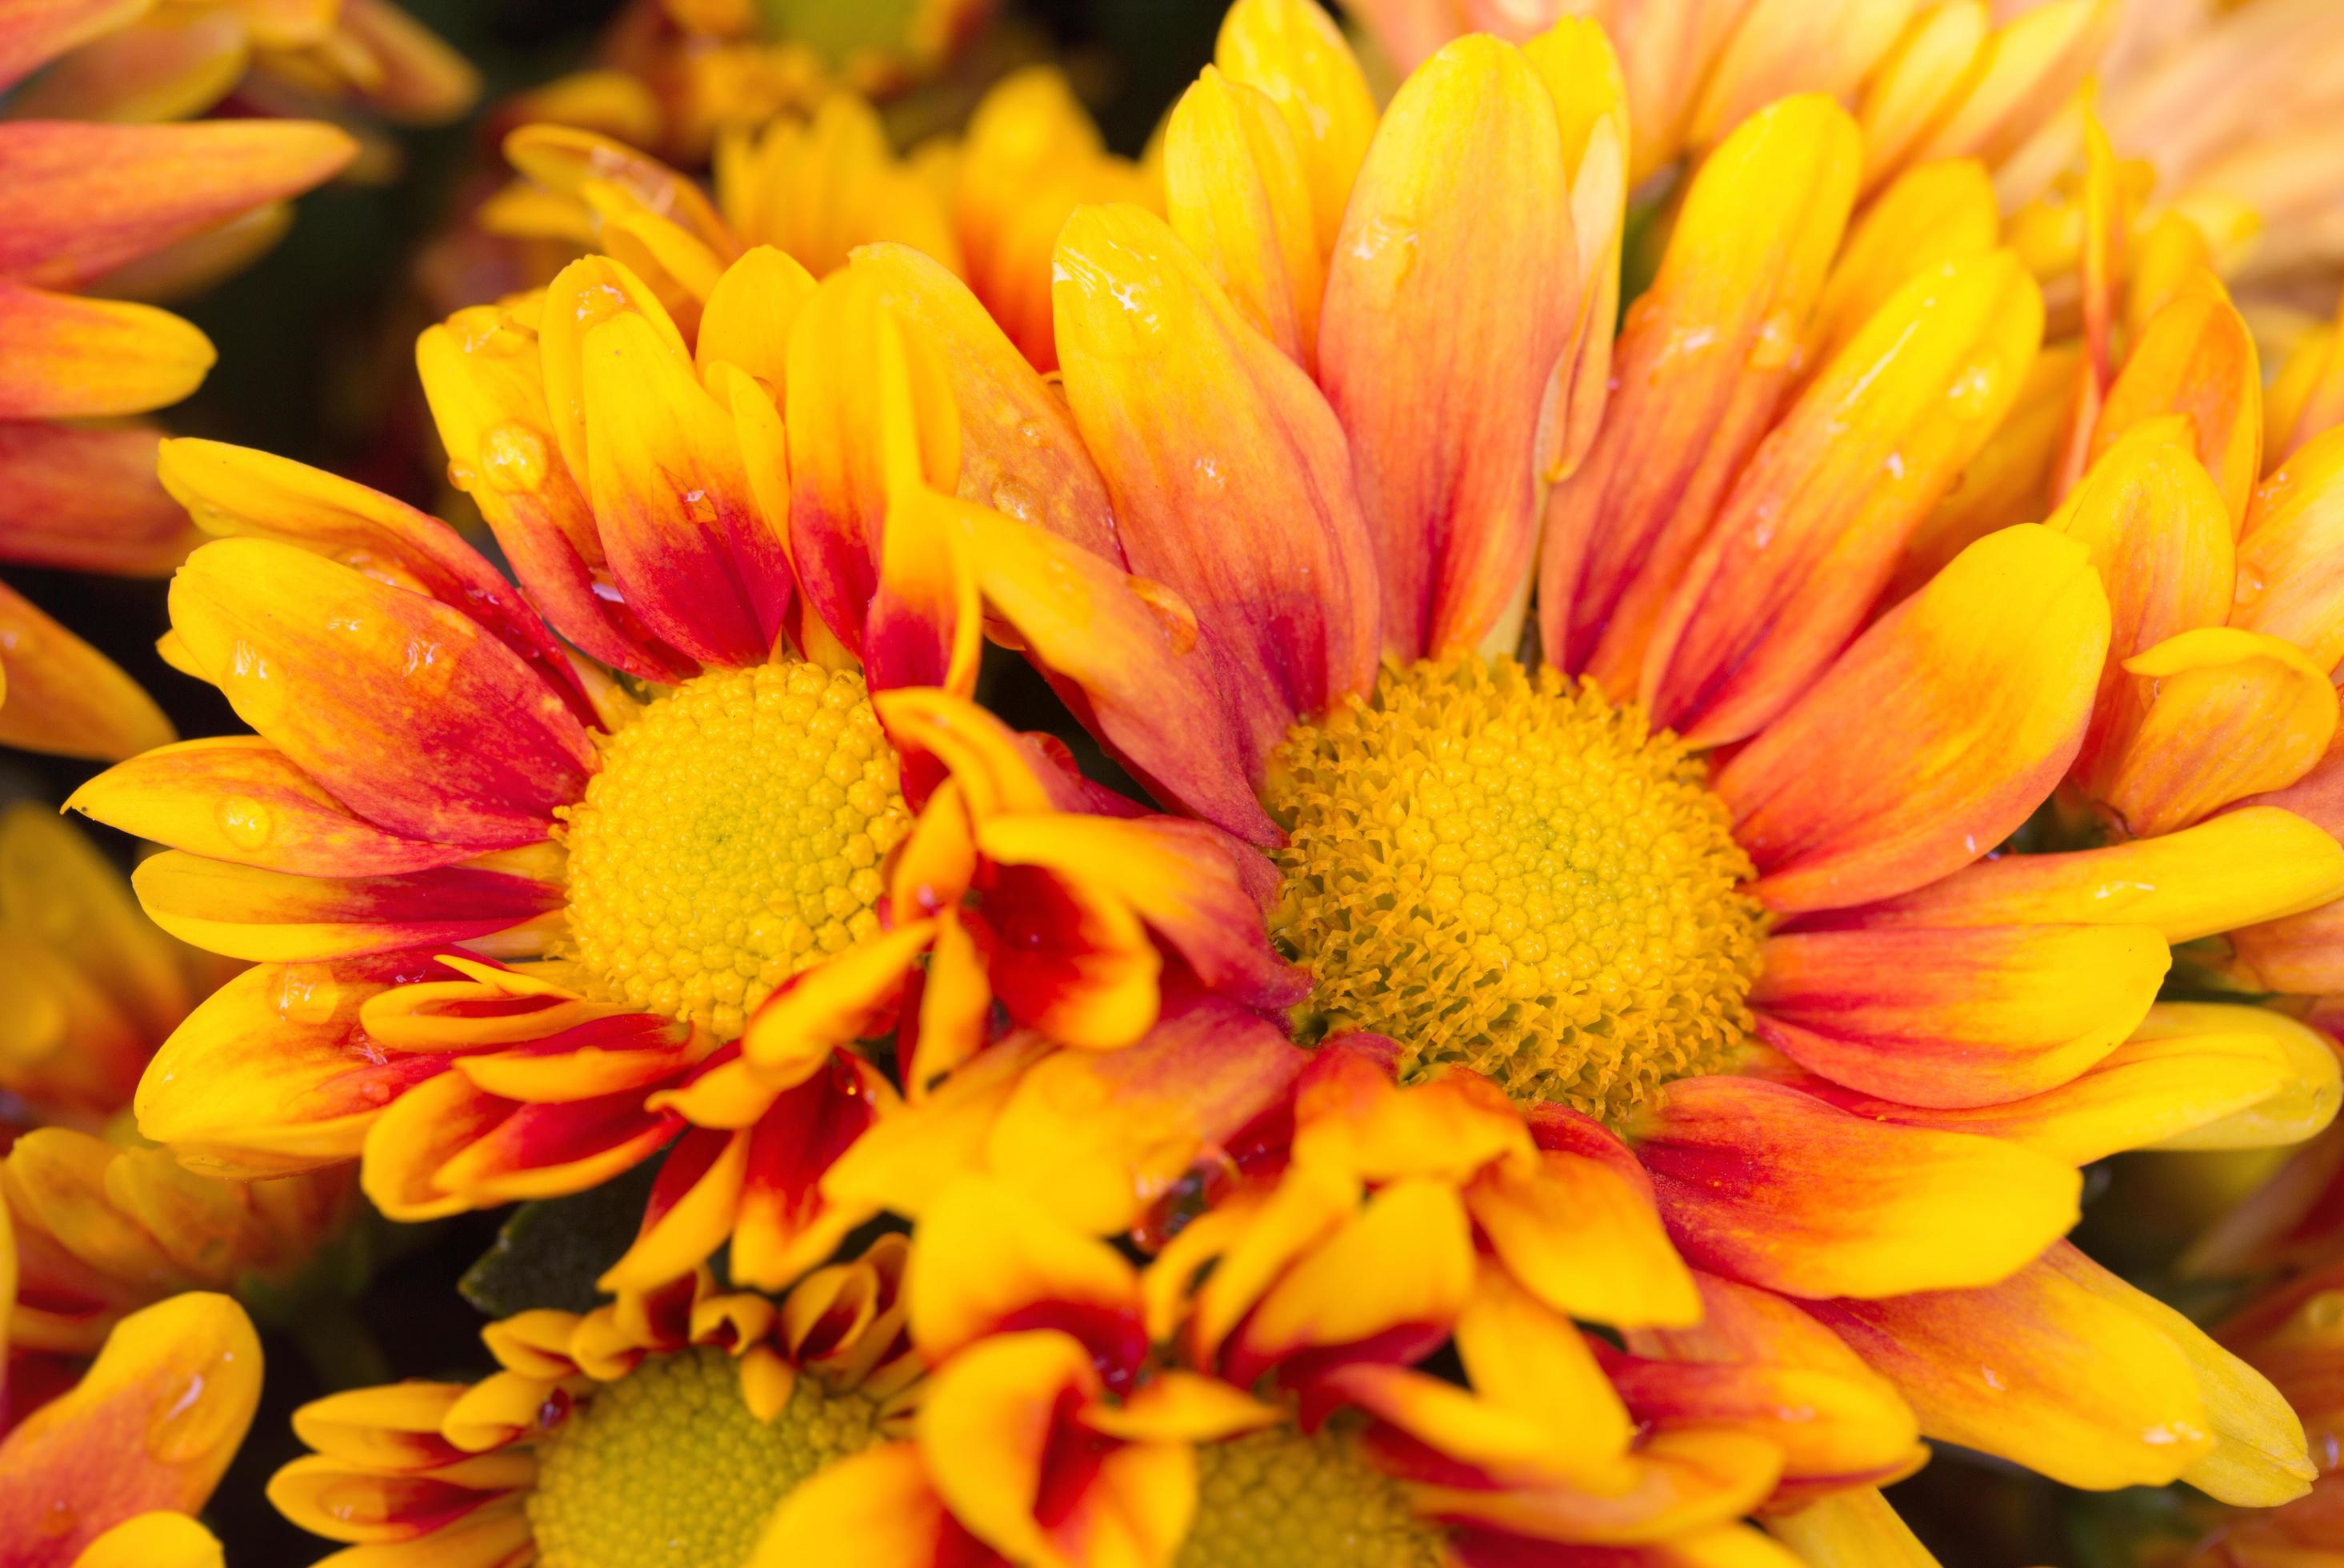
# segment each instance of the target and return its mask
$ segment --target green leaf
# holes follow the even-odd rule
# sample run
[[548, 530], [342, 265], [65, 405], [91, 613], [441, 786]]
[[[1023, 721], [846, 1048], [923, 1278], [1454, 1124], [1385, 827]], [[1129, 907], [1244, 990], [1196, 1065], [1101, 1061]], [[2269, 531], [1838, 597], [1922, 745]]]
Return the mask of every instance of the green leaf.
[[466, 1300], [484, 1314], [499, 1319], [532, 1309], [551, 1308], [584, 1313], [604, 1300], [594, 1282], [624, 1253], [636, 1236], [662, 1159], [656, 1158], [581, 1194], [520, 1205], [504, 1223], [494, 1244], [468, 1270], [459, 1286]]

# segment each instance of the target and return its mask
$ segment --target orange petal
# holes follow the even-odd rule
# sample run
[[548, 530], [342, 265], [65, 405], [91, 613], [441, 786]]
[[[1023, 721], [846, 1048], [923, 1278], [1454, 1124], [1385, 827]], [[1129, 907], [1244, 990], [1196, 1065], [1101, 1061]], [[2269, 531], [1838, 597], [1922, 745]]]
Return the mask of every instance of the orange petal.
[[[1352, 460], [1383, 583], [1383, 646], [1403, 658], [1471, 650], [1489, 637], [1510, 648], [1538, 542], [1536, 422], [1543, 393], [1578, 314], [1576, 250], [1553, 102], [1519, 51], [1484, 36], [1458, 39], [1408, 79], [1386, 112], [1361, 167], [1329, 268], [1319, 338], [1321, 383], [1352, 444]], [[1503, 190], [1494, 193], [1473, 170], [1509, 169]]]
[[2344, 429], [2314, 437], [2258, 487], [2238, 549], [2237, 588], [2228, 622], [2234, 627], [2288, 639], [2302, 647], [2318, 668], [2331, 672], [2344, 658]]
[[2182, 632], [2221, 624], [2227, 617], [2234, 573], [2232, 528], [2218, 491], [2182, 442], [2187, 434], [2162, 421], [2138, 427], [2094, 464], [2047, 525], [2085, 543], [2111, 601], [2110, 653], [2075, 772], [2077, 779], [2096, 795], [2104, 795], [2111, 753], [2140, 720], [2139, 686], [2124, 673], [2123, 662]]
[[224, 1550], [217, 1538], [198, 1522], [184, 1514], [164, 1510], [136, 1515], [110, 1529], [92, 1543], [74, 1560], [74, 1568], [225, 1568]]
[[2109, 1053], [2147, 1012], [2170, 963], [2162, 936], [2149, 927], [2015, 926], [1953, 930], [1858, 930], [1778, 935], [1768, 939], [1753, 1001], [1761, 1038], [1812, 1071], [1871, 1095], [1919, 1106], [1958, 1107], [2010, 1101], [2066, 1081]]
[[480, 1091], [461, 1073], [450, 1072], [415, 1087], [387, 1107], [366, 1130], [360, 1186], [373, 1204], [389, 1218], [412, 1222], [518, 1200], [563, 1196], [589, 1189], [631, 1169], [653, 1155], [681, 1129], [674, 1116], [644, 1111], [642, 1090], [561, 1104], [522, 1105]]
[[1082, 720], [1152, 794], [1253, 843], [1276, 843], [1278, 834], [1254, 794], [1247, 764], [1250, 744], [1217, 690], [1211, 654], [1203, 648], [1197, 619], [1177, 594], [1040, 530], [996, 513], [972, 517], [972, 552], [988, 609], [1015, 628], [1032, 657]]
[[555, 806], [579, 799], [593, 754], [585, 733], [558, 693], [470, 618], [425, 597], [272, 540], [218, 541], [197, 551], [174, 580], [169, 599], [174, 629], [194, 660], [217, 683], [243, 718], [337, 798], [391, 831], [490, 848], [519, 845], [544, 838]]
[[2319, 995], [2344, 988], [2344, 904], [2330, 902], [2304, 912], [2234, 929], [2227, 936], [2232, 953], [2222, 972], [2250, 989]]
[[1315, 227], [1308, 178], [1293, 130], [1271, 97], [1208, 66], [1172, 109], [1163, 138], [1167, 214], [1174, 231], [1202, 261], [1241, 316], [1307, 371], [1315, 367], [1318, 317], [1327, 266]]
[[1811, 90], [1846, 99], [1895, 43], [1915, 6], [1908, 0], [1757, 0], [1741, 12], [1732, 35], [1712, 67], [1685, 131], [1695, 144], [1706, 145], [1773, 102], [1793, 91]]
[[335, 174], [358, 152], [358, 143], [328, 124], [247, 117], [177, 125], [109, 125], [25, 120], [0, 127], [0, 277], [42, 286], [72, 287], [255, 207], [308, 188]]
[[1549, 661], [1569, 671], [1591, 671], [1616, 693], [1632, 692], [1650, 625], [1703, 535], [1720, 495], [1772, 420], [1776, 400], [1793, 378], [1808, 319], [1853, 202], [1858, 147], [1853, 122], [1826, 98], [1802, 96], [1768, 107], [1735, 130], [1694, 176], [1652, 288], [1632, 306], [1613, 355], [1613, 391], [1601, 431], [1581, 469], [1551, 492], [1539, 582], [1541, 632]]
[[701, 386], [687, 358], [641, 314], [619, 313], [589, 327], [581, 338], [581, 394], [588, 455], [587, 488], [614, 575], [631, 609], [665, 642], [704, 662], [741, 666], [761, 663], [774, 644], [793, 587], [789, 554], [753, 501], [732, 420]]
[[[1484, 1524], [1509, 1534], [1585, 1548], [1624, 1548], [1701, 1536], [1747, 1513], [1778, 1484], [1783, 1456], [1775, 1444], [1723, 1428], [1658, 1433], [1631, 1454], [1631, 1480], [1626, 1489], [1554, 1486], [1475, 1492], [1440, 1484], [1412, 1486], [1409, 1492], [1420, 1512], [1457, 1524]], [[1744, 1552], [1740, 1558], [1753, 1568], [1774, 1568], [1774, 1563]], [[1625, 1560], [1642, 1568], [1654, 1559], [1632, 1556]], [[1732, 1555], [1715, 1560], [1724, 1568], [1736, 1561]], [[1689, 1561], [1662, 1556], [1662, 1566]]]
[[[236, 976], [195, 1009], [157, 1052], [139, 1087], [135, 1109], [143, 1136], [170, 1148], [194, 1168], [247, 1178], [288, 1175], [355, 1158], [369, 1124], [398, 1094], [445, 1070], [445, 1058], [429, 1054], [386, 1053], [359, 1029], [359, 1007], [402, 972], [396, 960], [359, 960], [335, 964], [259, 966]], [[409, 956], [404, 972], [414, 978], [433, 972], [430, 964]]]
[[1574, 1317], [1619, 1326], [1678, 1325], [1694, 1321], [1700, 1310], [1691, 1276], [1662, 1227], [1648, 1179], [1632, 1158], [1609, 1159], [1549, 1148], [1529, 1169], [1505, 1163], [1490, 1167], [1464, 1189], [1468, 1210], [1507, 1270], [1541, 1300]]
[[1315, 713], [1372, 683], [1375, 665], [1375, 570], [1341, 430], [1307, 376], [1241, 318], [1168, 228], [1141, 208], [1123, 207], [1080, 209], [1060, 236], [1053, 290], [1066, 399], [1118, 508], [1121, 540], [1132, 570], [1172, 588], [1194, 609], [1211, 677], [1247, 739], [1246, 766], [1256, 777], [1298, 714]]
[[1910, 536], [2012, 405], [2041, 337], [2040, 291], [2006, 250], [1948, 263], [1914, 278], [1894, 295], [1819, 375], [1750, 460], [1652, 629], [1640, 686], [1655, 724], [1677, 729], [1696, 747], [1746, 738], [1789, 706], [1854, 633], [1889, 579]]
[[1296, 1087], [1291, 1155], [1297, 1164], [1378, 1183], [1417, 1175], [1462, 1184], [1486, 1166], [1501, 1159], [1527, 1160], [1532, 1149], [1531, 1131], [1494, 1084], [1465, 1071], [1406, 1087], [1394, 1083], [1387, 1067], [1364, 1053], [1338, 1046], [1315, 1054]]
[[1804, 695], [1717, 774], [1715, 788], [1735, 815], [1735, 835], [1760, 868], [1753, 894], [1781, 912], [1829, 907], [1894, 895], [1959, 869], [1992, 848], [2026, 819], [2067, 767], [2081, 739], [2107, 641], [2108, 605], [2082, 546], [2041, 527], [2022, 524], [1974, 543], [1926, 588], [1875, 622]]
[[[2001, 225], [1992, 186], [1984, 167], [1973, 159], [1955, 159], [1922, 165], [1905, 171], [1869, 203], [1850, 228], [1817, 300], [1808, 364], [1819, 369], [1831, 361], [1909, 279], [1929, 273], [1946, 262], [1985, 255], [1995, 248]], [[1957, 14], [1965, 8], [1957, 5], [1943, 8]], [[1867, 159], [1875, 150], [1867, 137]]]
[[934, 1486], [917, 1444], [905, 1442], [877, 1445], [834, 1462], [787, 1492], [745, 1568], [930, 1568], [965, 1539]]
[[2304, 776], [2324, 755], [2338, 729], [2338, 698], [2327, 673], [2291, 642], [2262, 633], [2210, 626], [2180, 633], [2123, 662], [2123, 669], [2138, 683], [2140, 719], [2108, 764], [2104, 797], [2133, 835], [2146, 837], [2171, 832], [2248, 795], [2283, 789]]
[[258, 1404], [261, 1374], [261, 1347], [245, 1311], [227, 1296], [187, 1292], [133, 1314], [116, 1327], [96, 1361], [72, 1389], [29, 1415], [0, 1442], [0, 1534], [37, 1553], [27, 1563], [62, 1565], [116, 1524], [156, 1509], [191, 1513], [200, 1509], [241, 1442]]
[[184, 438], [164, 441], [157, 470], [162, 483], [201, 528], [214, 535], [258, 537], [290, 543], [346, 565], [359, 565], [370, 576], [428, 594], [482, 625], [565, 697], [580, 718], [591, 720], [592, 712], [565, 652], [518, 592], [446, 523], [379, 492], [317, 469], [248, 449]]
[[964, 283], [933, 259], [904, 245], [878, 244], [858, 248], [849, 268], [870, 280], [878, 300], [900, 322], [906, 336], [933, 346], [959, 415], [961, 450], [958, 496], [1038, 525], [1097, 555], [1120, 561], [1117, 522], [1106, 487], [1075, 427], [1065, 400], [1022, 356]]
[[2335, 1056], [2313, 1033], [2289, 1019], [2251, 1009], [2204, 1004], [2160, 1004], [2130, 1039], [2072, 1081], [2024, 1098], [1968, 1110], [1923, 1111], [1864, 1101], [1850, 1108], [1897, 1121], [2001, 1138], [2079, 1167], [2124, 1150], [2145, 1148], [2271, 1147], [2301, 1140], [2333, 1117], [2337, 1097]]
[[470, 849], [393, 835], [351, 814], [268, 742], [254, 736], [227, 736], [164, 746], [117, 765], [81, 786], [66, 805], [129, 835], [215, 860], [275, 871], [339, 876], [390, 875], [447, 865], [470, 856]]
[[151, 429], [136, 425], [91, 427], [27, 422], [0, 424], [0, 557], [37, 565], [127, 575], [160, 575], [177, 566], [198, 538], [183, 511], [155, 480], [157, 437]]
[[202, 332], [171, 314], [146, 305], [77, 298], [0, 280], [0, 333], [11, 345], [7, 359], [0, 363], [0, 419], [45, 419], [131, 414], [177, 402], [198, 386], [217, 356]]
[[14, 592], [0, 583], [0, 744], [52, 754], [115, 761], [177, 738], [168, 720], [137, 683], [110, 661]]
[[950, 1186], [922, 1213], [914, 1235], [914, 1261], [904, 1285], [911, 1336], [931, 1365], [939, 1364], [1005, 1329], [1054, 1328], [1076, 1338], [1108, 1368], [1134, 1369], [1144, 1351], [1137, 1276], [1129, 1263], [1106, 1244], [1072, 1230], [1032, 1197], [989, 1176], [968, 1176]]
[[134, 21], [152, 4], [152, 0], [38, 0], [34, 4], [19, 7], [0, 27], [0, 88], [8, 87], [43, 64]]
[[[1080, 1491], [1098, 1484], [1101, 1466], [1095, 1458], [1086, 1474], [1053, 1475], [1051, 1462], [1059, 1407], [1096, 1393], [1099, 1381], [1082, 1343], [1061, 1333], [1027, 1330], [992, 1337], [932, 1373], [924, 1396], [916, 1434], [931, 1483], [965, 1530], [1013, 1562], [1065, 1563], [1050, 1538], [1081, 1505]], [[1048, 1526], [1038, 1517], [1046, 1492], [1057, 1492]]]
[[2053, 471], [2067, 435], [2081, 359], [2076, 343], [2048, 344], [2036, 357], [2013, 408], [1951, 490], [1915, 531], [1883, 602], [1889, 604], [1911, 596], [1974, 541], [2017, 519], [2041, 517], [2050, 509]]
[[1378, 122], [1378, 112], [1364, 76], [1339, 26], [1314, 0], [1238, 0], [1222, 19], [1215, 51], [1216, 64], [1232, 81], [1261, 91], [1279, 107], [1291, 130], [1308, 188], [1318, 248], [1322, 257], [1334, 251], [1353, 184]]
[[[428, 329], [417, 340], [416, 362], [438, 431], [450, 457], [450, 481], [473, 497], [531, 602], [584, 652], [643, 679], [670, 683], [694, 673], [695, 663], [659, 642], [627, 608], [617, 589], [583, 489], [583, 471], [573, 471], [557, 447], [557, 428], [549, 402], [538, 336], [492, 308], [480, 308]], [[565, 425], [578, 425], [574, 407]]]
[[1874, 1298], [1995, 1281], [2021, 1267], [2074, 1224], [2081, 1183], [2073, 1169], [2050, 1158], [1987, 1138], [1893, 1127], [1858, 1118], [1781, 1085], [1730, 1077], [1677, 1080], [1662, 1088], [1638, 1146], [1679, 1249], [1693, 1265], [1794, 1296]]
[[2051, 0], [1993, 31], [1966, 71], [1958, 99], [1939, 117], [1911, 156], [1917, 159], [1973, 156], [1994, 166], [2027, 140], [2071, 96], [2098, 57], [2115, 17], [2115, 8], [2102, 0]]
[[1864, 145], [1864, 187], [1867, 191], [1906, 165], [1908, 155], [1967, 85], [1966, 79], [1992, 25], [1985, 0], [1955, 0], [1922, 9], [1864, 85], [1854, 105]]
[[1438, 1181], [1409, 1177], [1379, 1189], [1355, 1216], [1288, 1267], [1264, 1294], [1226, 1347], [1225, 1375], [1242, 1387], [1282, 1361], [1308, 1352], [1355, 1351], [1374, 1357], [1379, 1345], [1435, 1345], [1445, 1337], [1470, 1294], [1474, 1269], [1467, 1215], [1452, 1187]]
[[1995, 857], [1864, 912], [1865, 925], [1975, 926], [2029, 923], [2149, 926], [2173, 945], [2312, 908], [2344, 895], [2344, 849], [2329, 833], [2288, 810], [2250, 804], [2163, 837], [2080, 852]]
[[1792, 1548], [1806, 1568], [1941, 1568], [1939, 1564], [1875, 1487], [1837, 1492], [1793, 1513], [1771, 1517], [1765, 1522], [1768, 1532]]
[[1491, 1405], [1538, 1423], [1543, 1430], [1536, 1458], [1576, 1476], [1615, 1475], [1635, 1430], [1629, 1412], [1574, 1322], [1521, 1287], [1503, 1270], [1485, 1260], [1477, 1271], [1474, 1289], [1454, 1327], [1454, 1341], [1470, 1386]]
[[2009, 1459], [2066, 1484], [2095, 1490], [2168, 1483], [2216, 1452], [2216, 1430], [2190, 1358], [2162, 1328], [2114, 1297], [2126, 1289], [2064, 1243], [2011, 1278], [1987, 1289], [1943, 1291], [1884, 1300], [1818, 1302], [1808, 1308], [1900, 1389], [1920, 1415], [1925, 1434]]
[[2252, 336], [2218, 281], [2202, 271], [2147, 322], [2110, 392], [2093, 433], [2090, 454], [2095, 460], [2139, 422], [2163, 415], [2182, 414], [2189, 420], [2196, 454], [2223, 497], [2234, 531], [2242, 526], [2259, 470], [2262, 428], [2259, 374]]
[[146, 16], [77, 50], [13, 96], [14, 117], [136, 123], [198, 118], [233, 90], [250, 61], [247, 26], [233, 14], [168, 11]]
[[1568, 17], [1528, 42], [1524, 54], [1548, 90], [1555, 108], [1570, 178], [1578, 312], [1548, 396], [1541, 478], [1551, 483], [1569, 477], [1582, 464], [1596, 437], [1611, 391], [1611, 368], [1620, 298], [1622, 249], [1624, 238], [1630, 139], [1625, 82], [1611, 39], [1592, 19]]

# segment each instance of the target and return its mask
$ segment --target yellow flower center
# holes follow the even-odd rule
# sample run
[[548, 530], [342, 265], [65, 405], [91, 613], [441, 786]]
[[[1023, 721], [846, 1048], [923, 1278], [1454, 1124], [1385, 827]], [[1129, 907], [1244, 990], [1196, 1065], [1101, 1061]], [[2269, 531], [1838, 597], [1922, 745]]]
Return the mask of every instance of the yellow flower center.
[[1198, 1489], [1197, 1512], [1174, 1568], [1317, 1568], [1332, 1563], [1349, 1568], [1440, 1568], [1448, 1562], [1441, 1531], [1416, 1517], [1399, 1484], [1369, 1464], [1353, 1436], [1331, 1427], [1308, 1437], [1292, 1427], [1276, 1427], [1197, 1448]]
[[783, 1410], [770, 1422], [761, 1423], [749, 1412], [732, 1359], [720, 1351], [702, 1349], [648, 1360], [628, 1376], [597, 1391], [539, 1449], [538, 1478], [525, 1502], [542, 1568], [736, 1568], [746, 1563], [774, 1508], [790, 1491], [830, 1462], [860, 1452], [876, 1441], [879, 1403], [863, 1393], [831, 1394], [811, 1377], [800, 1376]]
[[1406, 1075], [1456, 1062], [1487, 1074], [1520, 1101], [1553, 1100], [1616, 1121], [1661, 1082], [1722, 1067], [1749, 1033], [1746, 997], [1756, 973], [1761, 912], [1736, 886], [1753, 873], [1699, 762], [1672, 733], [1649, 734], [1640, 708], [1614, 708], [1592, 687], [1513, 662], [1467, 658], [1386, 669], [1371, 695], [1292, 731], [1274, 763], [1267, 805], [1290, 835], [1273, 933], [1316, 976], [1302, 1023], [1306, 1037], [1355, 1029], [1388, 1035], [1399, 1044]]
[[740, 1036], [747, 1015], [786, 978], [876, 934], [881, 859], [909, 828], [894, 759], [858, 673], [791, 663], [702, 674], [658, 699], [605, 744], [601, 768], [567, 815], [570, 939], [589, 986], [604, 997], [709, 1026], [727, 1039]]

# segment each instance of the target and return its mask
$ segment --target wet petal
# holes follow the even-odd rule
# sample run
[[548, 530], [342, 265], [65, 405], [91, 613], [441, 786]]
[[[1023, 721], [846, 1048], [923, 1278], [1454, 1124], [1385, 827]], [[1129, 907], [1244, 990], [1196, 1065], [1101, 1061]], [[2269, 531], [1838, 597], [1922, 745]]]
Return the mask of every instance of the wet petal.
[[1948, 263], [1913, 278], [1893, 296], [1806, 389], [1750, 460], [1652, 630], [1640, 686], [1655, 724], [1677, 729], [1695, 747], [1744, 739], [1791, 705], [1864, 622], [1916, 527], [1975, 455], [2016, 396], [2043, 330], [2039, 290], [2006, 250]]
[[220, 541], [199, 549], [174, 580], [170, 598], [174, 629], [190, 654], [249, 723], [345, 804], [392, 831], [488, 847], [515, 846], [544, 838], [554, 806], [578, 799], [593, 756], [585, 732], [555, 691], [473, 620], [419, 593], [385, 584], [296, 547], [256, 539]]
[[1067, 401], [1118, 507], [1121, 540], [1132, 570], [1175, 590], [1194, 611], [1216, 684], [1248, 741], [1246, 765], [1255, 777], [1298, 714], [1315, 713], [1372, 683], [1376, 654], [1376, 572], [1342, 431], [1309, 379], [1240, 317], [1168, 227], [1136, 207], [1078, 210], [1060, 238], [1053, 291]]
[[1959, 869], [1992, 848], [2026, 819], [2066, 771], [2082, 738], [2107, 639], [2107, 602], [2081, 545], [2037, 526], [2019, 526], [1988, 536], [1965, 551], [1925, 590], [1876, 621], [1806, 693], [1719, 772], [1714, 787], [1735, 815], [1735, 835], [1760, 867], [1753, 894], [1777, 911], [1823, 908], [1894, 895]]
[[1591, 671], [1616, 693], [1633, 691], [1650, 625], [1703, 535], [1718, 498], [1772, 420], [1776, 400], [1795, 375], [1800, 344], [1853, 201], [1858, 146], [1853, 122], [1826, 98], [1803, 96], [1769, 107], [1735, 130], [1695, 175], [1653, 286], [1632, 308], [1613, 353], [1613, 392], [1596, 441], [1580, 470], [1549, 496], [1539, 583], [1542, 640], [1550, 661], [1569, 671]]
[[[1543, 392], [1578, 315], [1575, 246], [1554, 104], [1519, 51], [1483, 36], [1453, 42], [1404, 83], [1382, 118], [1361, 167], [1329, 268], [1319, 337], [1320, 380], [1351, 441], [1353, 467], [1383, 582], [1383, 645], [1403, 658], [1470, 650], [1491, 637], [1510, 647], [1505, 623], [1524, 602], [1538, 537], [1537, 419]], [[1497, 193], [1475, 172], [1495, 167], [1510, 171]]]

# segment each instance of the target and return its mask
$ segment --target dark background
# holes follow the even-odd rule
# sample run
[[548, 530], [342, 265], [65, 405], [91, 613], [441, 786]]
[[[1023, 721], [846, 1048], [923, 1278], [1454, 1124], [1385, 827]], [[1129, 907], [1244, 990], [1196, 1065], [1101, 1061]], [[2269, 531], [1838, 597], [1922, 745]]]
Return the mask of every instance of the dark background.
[[[458, 183], [496, 159], [475, 116], [451, 127], [400, 135], [408, 163], [399, 179], [379, 187], [334, 186], [303, 197], [290, 236], [258, 265], [200, 298], [173, 306], [212, 337], [220, 361], [197, 395], [163, 416], [170, 429], [266, 449], [357, 478], [429, 510], [439, 499], [436, 444], [423, 427], [410, 359], [413, 336], [428, 317], [409, 281], [417, 247], [446, 221]], [[501, 1215], [476, 1215], [431, 1226], [375, 1229], [373, 1280], [347, 1321], [316, 1318], [301, 1334], [271, 1331], [263, 1411], [207, 1515], [224, 1537], [233, 1568], [311, 1563], [326, 1546], [284, 1523], [262, 1498], [267, 1476], [298, 1452], [286, 1415], [333, 1382], [371, 1381], [380, 1375], [470, 1378], [488, 1365], [476, 1338], [481, 1317], [454, 1288], [466, 1267], [493, 1242]], [[2126, 1541], [2171, 1506], [2158, 1492], [2081, 1500], [1991, 1463], [1946, 1453], [1892, 1495], [1948, 1568], [2014, 1568], [2032, 1563], [2117, 1568]], [[1209, 58], [1220, 0], [1003, 0], [1010, 24], [1071, 58], [1111, 145], [1136, 156], [1160, 115]], [[167, 625], [163, 584], [10, 568], [9, 582], [112, 656], [149, 688], [187, 736], [240, 729], [216, 691], [167, 669], [153, 651]], [[482, 106], [578, 66], [616, 0], [406, 0], [407, 6], [479, 66], [489, 82]], [[0, 795], [60, 800], [96, 768], [71, 761], [0, 752]], [[132, 845], [116, 836], [107, 846], [127, 864]]]

